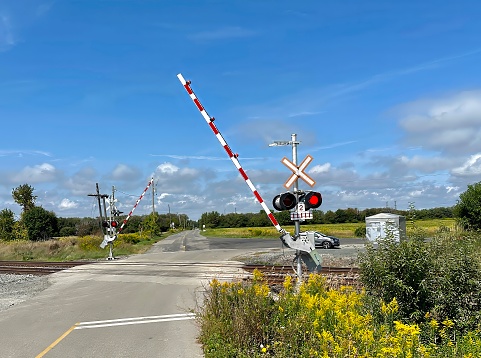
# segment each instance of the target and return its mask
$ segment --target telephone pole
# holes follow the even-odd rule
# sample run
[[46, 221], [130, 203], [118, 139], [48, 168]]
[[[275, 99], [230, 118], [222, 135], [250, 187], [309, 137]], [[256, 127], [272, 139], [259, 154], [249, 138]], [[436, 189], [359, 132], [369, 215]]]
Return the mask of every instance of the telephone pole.
[[96, 194], [88, 194], [88, 196], [97, 197], [98, 204], [99, 210], [99, 223], [102, 230], [103, 232], [103, 225], [102, 227], [103, 217], [102, 212], [101, 199], [103, 199], [104, 208], [105, 216], [106, 220], [107, 218], [107, 217], [105, 209], [105, 198], [109, 197], [108, 196], [107, 194], [100, 194], [99, 188], [99, 184], [97, 182], [96, 184]]

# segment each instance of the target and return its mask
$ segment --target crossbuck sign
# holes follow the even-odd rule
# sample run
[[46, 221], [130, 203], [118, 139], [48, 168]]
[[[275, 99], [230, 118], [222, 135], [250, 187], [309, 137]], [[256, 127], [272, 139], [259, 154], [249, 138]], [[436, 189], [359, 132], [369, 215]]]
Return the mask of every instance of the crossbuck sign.
[[312, 187], [316, 184], [315, 180], [308, 176], [304, 171], [308, 165], [313, 161], [313, 157], [309, 155], [304, 159], [298, 167], [287, 158], [285, 157], [280, 161], [289, 168], [293, 173], [289, 179], [285, 182], [284, 186], [287, 190], [299, 178], [303, 179], [306, 183]]

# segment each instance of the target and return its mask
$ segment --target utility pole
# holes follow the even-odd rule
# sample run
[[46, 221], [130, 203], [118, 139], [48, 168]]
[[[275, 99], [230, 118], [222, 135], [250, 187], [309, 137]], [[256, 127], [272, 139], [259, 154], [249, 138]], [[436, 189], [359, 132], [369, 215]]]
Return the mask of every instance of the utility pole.
[[[103, 218], [102, 213], [101, 198], [103, 199], [104, 207], [105, 210], [105, 198], [109, 196], [106, 194], [100, 194], [99, 188], [99, 184], [97, 182], [96, 185], [96, 194], [88, 194], [88, 196], [97, 197], [99, 212], [99, 223], [102, 230], [103, 232], [103, 225], [102, 227]], [[105, 213], [105, 218], [107, 219], [106, 211], [104, 211]]]
[[[99, 209], [99, 219], [100, 227], [102, 231], [102, 235], [104, 236], [104, 240], [106, 235], [110, 235], [110, 232], [107, 230], [112, 230], [111, 225], [111, 220], [108, 220], [106, 209], [106, 205], [105, 200], [109, 196], [106, 194], [100, 194], [99, 187], [98, 183], [96, 183], [96, 194], [88, 194], [88, 196], [98, 197], [97, 198]], [[113, 246], [111, 242], [109, 242], [109, 255], [107, 259], [109, 260], [113, 260], [114, 259], [112, 249], [113, 251]], [[109, 224], [108, 228], [104, 227], [103, 223], [104, 219], [103, 220], [104, 217], [106, 222], [107, 220]], [[103, 208], [103, 214], [105, 215], [102, 215], [102, 207], [101, 200], [102, 198]]]

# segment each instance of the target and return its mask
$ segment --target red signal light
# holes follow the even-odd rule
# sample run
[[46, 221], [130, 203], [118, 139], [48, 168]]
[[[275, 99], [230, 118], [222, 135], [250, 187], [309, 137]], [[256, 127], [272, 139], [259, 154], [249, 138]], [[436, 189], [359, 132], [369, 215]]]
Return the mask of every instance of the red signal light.
[[305, 210], [314, 209], [319, 207], [322, 203], [322, 197], [321, 193], [317, 192], [314, 192], [310, 191], [305, 194], [303, 198], [303, 201], [305, 205]]
[[118, 226], [118, 222], [116, 221], [111, 221], [111, 227], [117, 228], [116, 227]]

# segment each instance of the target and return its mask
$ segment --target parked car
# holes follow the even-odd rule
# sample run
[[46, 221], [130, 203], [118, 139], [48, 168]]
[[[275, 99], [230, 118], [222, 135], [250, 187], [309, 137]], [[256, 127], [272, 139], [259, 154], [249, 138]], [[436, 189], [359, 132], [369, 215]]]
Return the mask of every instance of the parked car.
[[302, 232], [301, 235], [304, 234], [305, 236], [308, 232], [314, 234], [315, 247], [317, 248], [330, 249], [335, 248], [340, 246], [340, 240], [337, 238], [332, 236], [326, 235], [320, 232], [314, 231], [310, 231], [306, 232]]

